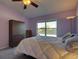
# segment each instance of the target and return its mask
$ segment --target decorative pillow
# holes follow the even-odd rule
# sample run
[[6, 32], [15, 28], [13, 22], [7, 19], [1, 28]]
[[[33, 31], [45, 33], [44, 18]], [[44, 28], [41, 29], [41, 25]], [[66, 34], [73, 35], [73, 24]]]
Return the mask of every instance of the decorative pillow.
[[71, 38], [67, 40], [66, 39], [65, 45], [66, 43], [65, 48], [66, 50], [70, 52], [76, 51], [74, 50], [78, 48], [78, 37], [77, 36], [72, 38]]
[[66, 34], [62, 37], [62, 42], [65, 43], [65, 40], [74, 36], [76, 35], [72, 34], [70, 32]]

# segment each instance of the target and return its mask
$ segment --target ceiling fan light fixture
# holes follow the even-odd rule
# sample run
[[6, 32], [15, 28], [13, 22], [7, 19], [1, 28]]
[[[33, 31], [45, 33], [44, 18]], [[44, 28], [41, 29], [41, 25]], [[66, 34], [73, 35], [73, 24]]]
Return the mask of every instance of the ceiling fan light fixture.
[[31, 1], [29, 0], [23, 0], [23, 4], [26, 5], [30, 5], [31, 3]]

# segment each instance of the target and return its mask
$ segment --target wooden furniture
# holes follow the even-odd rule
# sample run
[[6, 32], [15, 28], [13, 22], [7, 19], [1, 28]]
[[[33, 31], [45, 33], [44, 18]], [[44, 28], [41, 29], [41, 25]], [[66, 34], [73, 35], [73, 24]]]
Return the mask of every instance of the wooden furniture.
[[26, 38], [31, 37], [32, 37], [32, 30], [26, 30]]
[[21, 40], [26, 37], [26, 28], [24, 22], [21, 21], [9, 20], [9, 45], [10, 47], [14, 47], [18, 45]]

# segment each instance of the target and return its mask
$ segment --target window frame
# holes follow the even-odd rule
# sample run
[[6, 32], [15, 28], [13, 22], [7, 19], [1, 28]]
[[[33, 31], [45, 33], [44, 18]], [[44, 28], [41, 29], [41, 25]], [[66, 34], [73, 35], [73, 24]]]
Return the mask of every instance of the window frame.
[[[37, 28], [37, 31], [36, 31], [38, 35], [38, 26], [36, 27]], [[38, 23], [45, 23], [45, 22], [38, 22], [37, 25], [38, 25]], [[46, 34], [46, 32], [44, 33], [44, 36], [46, 36], [45, 34]], [[45, 31], [46, 31], [46, 28], [45, 28]], [[46, 27], [46, 26], [45, 26]]]
[[[45, 24], [45, 36], [48, 37], [55, 37], [53, 36], [47, 36], [47, 24], [45, 23], [50, 22], [56, 21], [56, 38], [58, 36], [57, 31], [58, 31], [57, 28], [58, 28], [57, 24], [57, 20], [50, 20], [52, 21], [43, 21], [36, 23], [38, 24], [39, 23], [43, 23], [44, 22]], [[37, 31], [36, 31], [38, 35], [38, 26], [37, 28]]]

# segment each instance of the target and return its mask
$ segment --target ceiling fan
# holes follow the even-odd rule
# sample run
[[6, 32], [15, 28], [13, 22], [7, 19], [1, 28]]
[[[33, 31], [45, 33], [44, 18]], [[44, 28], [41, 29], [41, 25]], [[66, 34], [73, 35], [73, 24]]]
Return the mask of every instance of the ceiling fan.
[[38, 5], [30, 0], [11, 0], [14, 2], [20, 2], [21, 1], [24, 5], [24, 9], [26, 9], [28, 5], [31, 5], [37, 8], [38, 6]]

